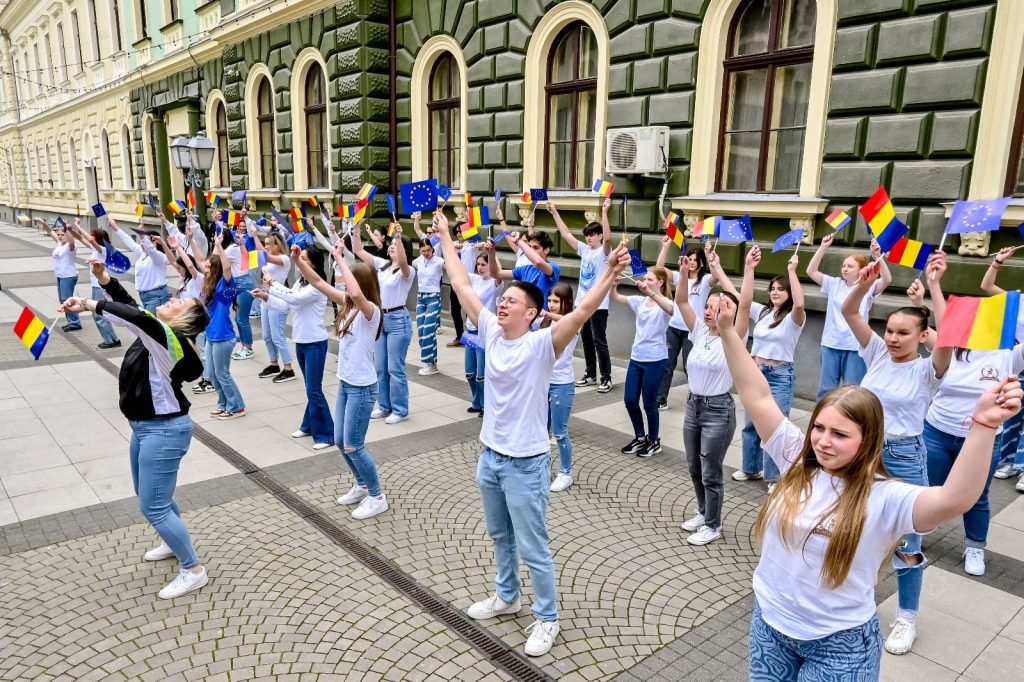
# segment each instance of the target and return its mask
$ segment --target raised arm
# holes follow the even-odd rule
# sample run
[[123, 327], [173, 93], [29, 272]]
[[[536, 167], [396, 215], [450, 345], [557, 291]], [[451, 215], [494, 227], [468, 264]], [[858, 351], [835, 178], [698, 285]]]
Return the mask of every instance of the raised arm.
[[219, 258], [222, 264], [223, 278], [226, 284], [230, 284], [232, 278], [231, 261], [227, 256], [223, 248], [222, 239], [218, 237], [214, 241], [214, 252], [212, 256], [214, 258]]
[[[373, 266], [374, 266], [374, 256], [365, 250], [362, 242], [360, 230], [357, 228], [352, 230], [351, 238], [352, 246], [352, 251], [355, 257]], [[372, 232], [370, 232], [371, 237], [377, 242]]]
[[34, 218], [34, 222], [38, 223], [50, 238], [59, 244], [59, 239], [54, 231], [45, 219], [38, 217]]
[[868, 322], [860, 312], [860, 306], [865, 296], [874, 286], [879, 277], [879, 262], [876, 261], [860, 270], [860, 277], [858, 282], [848, 295], [842, 306], [842, 314], [850, 327], [861, 348], [866, 348], [871, 340], [873, 333]]
[[820, 272], [819, 268], [822, 260], [825, 254], [833, 242], [834, 234], [830, 234], [824, 237], [808, 263], [806, 271], [807, 276], [813, 281], [820, 286], [824, 280], [824, 274]]
[[[144, 253], [141, 246], [137, 243], [123, 230], [119, 226], [115, 220], [111, 219], [107, 221], [114, 231], [114, 235], [121, 241], [125, 248], [132, 252], [137, 258], [141, 258]], [[140, 223], [140, 229], [143, 227]]]
[[[301, 249], [296, 245], [292, 245], [290, 251], [290, 257], [292, 262], [300, 274], [310, 285], [323, 294], [331, 301], [338, 304], [344, 303], [345, 297], [345, 293], [338, 290], [322, 279], [308, 263], [301, 258]], [[343, 242], [338, 241], [343, 246]], [[267, 291], [273, 295], [272, 291]]]
[[169, 236], [168, 242], [173, 245], [179, 258], [181, 259], [193, 279], [199, 276], [199, 271], [193, 263], [193, 259], [189, 257], [186, 250], [179, 240]]
[[544, 205], [552, 217], [559, 232], [565, 240], [571, 249], [575, 251], [578, 247], [579, 242], [573, 235], [561, 217], [553, 201], [549, 200]]
[[671, 238], [666, 235], [662, 237], [662, 243], [656, 260], [655, 267], [659, 267], [664, 268], [667, 260], [668, 252], [672, 243]]
[[[439, 236], [444, 266], [449, 278], [450, 286], [455, 293], [463, 309], [474, 326], [478, 326], [478, 320], [480, 312], [483, 306], [473, 287], [450, 234], [449, 222], [442, 212], [436, 211], [434, 215], [432, 228]], [[493, 250], [493, 245], [486, 247], [489, 252], [489, 263], [493, 273], [495, 269], [496, 257]]]
[[790, 294], [793, 305], [791, 313], [793, 320], [797, 325], [802, 327], [806, 320], [806, 313], [805, 300], [803, 288], [797, 271], [799, 263], [799, 258], [795, 253], [789, 260], [787, 266], [788, 276], [790, 287]]
[[[511, 280], [514, 278], [512, 270], [502, 268], [493, 243], [489, 240], [483, 244], [484, 250], [488, 252], [488, 269], [491, 277], [497, 282], [505, 280]], [[508, 238], [512, 244], [514, 250], [518, 243], [519, 233], [511, 233]]]
[[673, 300], [663, 295], [655, 289], [650, 287], [644, 279], [637, 282], [637, 287], [644, 295], [653, 300], [662, 311], [671, 316], [674, 312], [673, 304]]
[[402, 241], [400, 235], [396, 235], [394, 245], [395, 243], [393, 265], [397, 266], [401, 271], [402, 277], [406, 279], [412, 275], [413, 270], [407, 258], [407, 254]]
[[628, 298], [620, 293], [619, 294], [618, 288], [621, 283], [621, 275], [614, 280], [610, 294], [611, 300], [612, 300], [623, 305], [628, 305]]
[[[696, 319], [696, 313], [692, 308], [689, 302], [689, 287], [685, 285], [686, 279], [681, 276], [679, 285], [676, 290], [675, 297], [675, 302], [680, 312], [682, 318], [688, 329], [692, 329]], [[689, 272], [691, 264], [691, 257], [683, 255], [680, 260], [680, 274]]]
[[[726, 291], [731, 293], [739, 299], [740, 293], [736, 288], [729, 277], [721, 266], [720, 259], [717, 253], [712, 252], [708, 256], [708, 263], [714, 280]], [[680, 269], [680, 275], [689, 271]], [[737, 326], [741, 323], [737, 322]]]
[[561, 354], [569, 343], [579, 332], [583, 325], [598, 308], [611, 289], [615, 281], [630, 262], [630, 256], [624, 244], [619, 246], [607, 259], [608, 266], [592, 287], [572, 312], [562, 318], [552, 329], [552, 341], [556, 356]]
[[529, 244], [528, 240], [521, 237], [517, 242], [519, 247], [530, 262], [548, 276], [553, 276], [554, 271], [550, 263], [545, 260], [543, 256], [533, 249]]
[[609, 219], [609, 212], [611, 205], [611, 201], [610, 197], [605, 197], [601, 207], [602, 243], [606, 256], [611, 253], [612, 243], [612, 234]]
[[[943, 323], [946, 303], [941, 287], [941, 278], [946, 268], [945, 255], [940, 252], [932, 256], [925, 274], [933, 304], [933, 313], [936, 323], [936, 332], [941, 329]], [[944, 376], [952, 361], [953, 347], [936, 347], [931, 354], [931, 358], [936, 375], [940, 379]]]
[[412, 212], [411, 216], [413, 223], [414, 232], [419, 240], [421, 240], [427, 237], [426, 233], [424, 233], [421, 229], [422, 212], [417, 211], [413, 213]]
[[873, 295], [876, 296], [882, 294], [892, 281], [892, 275], [884, 258], [880, 246], [876, 240], [872, 238], [871, 247], [871, 253], [875, 260], [880, 263], [880, 275], [879, 279], [875, 284]]
[[760, 248], [755, 244], [751, 248], [745, 257], [744, 274], [741, 284], [741, 289], [738, 296], [739, 304], [735, 325], [737, 333], [742, 337], [746, 336], [749, 325], [751, 308], [753, 300], [753, 294], [756, 268], [760, 262], [761, 258]]
[[996, 285], [996, 280], [999, 270], [1008, 258], [1014, 254], [1016, 247], [1006, 247], [998, 251], [995, 255], [984, 275], [981, 284], [981, 290], [990, 297], [1004, 292], [1005, 290]]

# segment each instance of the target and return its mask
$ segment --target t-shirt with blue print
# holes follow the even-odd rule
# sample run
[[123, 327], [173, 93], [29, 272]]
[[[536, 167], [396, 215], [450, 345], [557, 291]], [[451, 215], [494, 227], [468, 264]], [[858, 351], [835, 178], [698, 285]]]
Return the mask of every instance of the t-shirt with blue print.
[[543, 307], [547, 310], [547, 297], [550, 290], [559, 282], [560, 276], [559, 266], [557, 264], [548, 262], [552, 269], [552, 275], [548, 275], [542, 270], [531, 263], [527, 265], [514, 268], [512, 272], [514, 280], [526, 282], [536, 285], [541, 290], [542, 294]]

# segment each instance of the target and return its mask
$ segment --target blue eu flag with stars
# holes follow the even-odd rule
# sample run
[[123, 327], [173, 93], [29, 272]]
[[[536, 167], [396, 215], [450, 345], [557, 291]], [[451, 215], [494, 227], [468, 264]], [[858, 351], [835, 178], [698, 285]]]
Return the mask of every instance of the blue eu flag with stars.
[[735, 242], [744, 242], [753, 240], [752, 229], [749, 216], [743, 216], [734, 220], [724, 220], [720, 225], [719, 239], [724, 242], [734, 243]]
[[643, 260], [637, 250], [633, 249], [629, 249], [630, 259], [630, 265], [632, 274], [634, 277], [646, 274], [648, 270]]
[[418, 211], [432, 211], [436, 209], [438, 196], [438, 184], [436, 179], [407, 183], [399, 185], [399, 193], [404, 214]]

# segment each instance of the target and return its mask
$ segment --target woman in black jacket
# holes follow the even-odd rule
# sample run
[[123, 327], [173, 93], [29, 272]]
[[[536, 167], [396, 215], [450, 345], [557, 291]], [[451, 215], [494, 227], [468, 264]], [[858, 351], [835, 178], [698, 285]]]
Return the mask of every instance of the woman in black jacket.
[[198, 589], [207, 584], [206, 571], [200, 562], [173, 496], [179, 465], [189, 446], [192, 434], [192, 422], [188, 414], [190, 404], [181, 389], [182, 383], [197, 380], [202, 372], [202, 362], [194, 344], [195, 337], [204, 330], [209, 320], [205, 307], [196, 299], [171, 299], [150, 313], [138, 306], [117, 280], [109, 276], [101, 263], [92, 260], [93, 272], [111, 301], [74, 298], [67, 299], [60, 310], [67, 312], [90, 312], [101, 315], [115, 326], [125, 327], [137, 337], [124, 356], [119, 373], [119, 406], [132, 428], [130, 455], [133, 482], [142, 512], [163, 540], [160, 546], [146, 553], [144, 558], [150, 562], [177, 556], [181, 564], [180, 574], [159, 592], [159, 598], [170, 599]]

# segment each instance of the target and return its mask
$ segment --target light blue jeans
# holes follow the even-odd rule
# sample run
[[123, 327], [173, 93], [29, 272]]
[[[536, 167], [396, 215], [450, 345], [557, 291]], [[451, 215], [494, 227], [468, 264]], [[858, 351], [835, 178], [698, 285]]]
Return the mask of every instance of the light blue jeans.
[[510, 604], [520, 594], [519, 553], [529, 570], [535, 593], [532, 611], [536, 619], [545, 622], [558, 620], [553, 556], [550, 551], [546, 520], [550, 481], [550, 452], [527, 458], [510, 458], [485, 447], [482, 451], [478, 462], [477, 481], [482, 497], [487, 532], [493, 543], [496, 566], [495, 590], [499, 598]]
[[[742, 446], [743, 450], [742, 467], [743, 471], [749, 474], [755, 474], [763, 471], [766, 482], [775, 482], [781, 473], [772, 459], [765, 455], [761, 447], [761, 440], [748, 415], [742, 433]], [[759, 368], [768, 383], [773, 397], [780, 410], [788, 417], [791, 410], [795, 381], [795, 368], [793, 363], [785, 363], [780, 365], [763, 365]]]
[[187, 414], [173, 418], [138, 421], [129, 421], [132, 432], [130, 443], [130, 462], [133, 485], [142, 513], [179, 560], [183, 569], [189, 569], [200, 563], [177, 504], [173, 498], [180, 461], [187, 451], [191, 440], [193, 427], [191, 419]]
[[821, 346], [821, 371], [819, 387], [817, 398], [819, 400], [829, 391], [842, 384], [860, 384], [867, 370], [866, 365], [856, 350], [840, 350]]
[[328, 349], [328, 340], [309, 343], [296, 343], [296, 355], [297, 363], [302, 374], [306, 393], [307, 402], [300, 426], [301, 431], [311, 434], [314, 443], [330, 443], [334, 441], [335, 427], [327, 400], [322, 388], [322, 383]]
[[406, 373], [406, 354], [411, 341], [412, 329], [410, 316], [405, 307], [384, 315], [382, 332], [375, 345], [375, 363], [379, 389], [378, 404], [383, 412], [406, 416], [409, 412], [409, 400], [408, 381]]
[[[964, 444], [965, 438], [952, 436], [936, 428], [926, 420], [923, 435], [926, 450], [928, 483], [932, 486], [940, 486], [944, 484]], [[983, 491], [977, 502], [963, 515], [966, 547], [985, 548], [990, 521], [989, 487], [999, 459], [998, 438], [993, 448], [990, 468]]]
[[[1004, 429], [997, 440], [1001, 458], [998, 465], [1011, 464], [1019, 470], [1024, 471], [1024, 415], [1019, 414], [1004, 423]], [[1007, 453], [1004, 448], [1016, 438], [1016, 448]], [[1024, 374], [1020, 374], [1020, 379], [1024, 384]]]
[[[100, 333], [104, 343], [111, 343], [119, 340], [110, 322], [101, 315], [97, 313], [93, 315], [94, 321]], [[104, 290], [100, 287], [92, 287], [92, 298], [98, 301], [109, 300]]]
[[253, 341], [253, 335], [249, 316], [251, 311], [254, 299], [250, 292], [255, 287], [252, 272], [246, 272], [232, 279], [232, 286], [238, 289], [236, 300], [238, 306], [235, 318], [239, 339], [244, 346], [251, 348]]
[[437, 364], [437, 336], [439, 329], [439, 321], [441, 305], [441, 293], [417, 293], [416, 320], [421, 362], [426, 365]]
[[[62, 303], [69, 298], [74, 296], [78, 278], [77, 274], [73, 277], [57, 277], [58, 298], [60, 303]], [[64, 313], [68, 325], [81, 327], [81, 325], [79, 313], [71, 312]]]
[[[883, 447], [883, 461], [887, 472], [890, 476], [915, 485], [928, 486], [927, 453], [924, 439], [921, 435], [898, 439], [885, 439]], [[926, 565], [925, 556], [921, 553], [922, 535], [911, 534], [904, 537], [899, 550], [905, 555], [920, 555], [920, 563], [913, 565], [908, 564], [895, 553], [893, 557], [893, 567], [897, 573], [899, 608], [915, 612], [919, 610], [920, 596], [923, 584], [923, 570]]]
[[575, 390], [575, 383], [567, 383], [565, 384], [550, 384], [548, 393], [549, 403], [549, 428], [558, 445], [560, 462], [560, 473], [567, 474], [571, 473], [572, 457], [572, 444], [569, 437], [568, 424], [574, 400]]
[[196, 346], [199, 351], [201, 360], [203, 365], [203, 370], [202, 379], [212, 383], [211, 376], [209, 371], [208, 350], [208, 344], [205, 331], [197, 335], [196, 340]]
[[261, 324], [263, 336], [268, 352], [269, 358], [272, 364], [279, 362], [286, 365], [291, 364], [292, 356], [286, 333], [286, 326], [288, 315], [288, 311], [280, 311], [271, 309], [267, 306], [262, 306]]
[[[481, 349], [475, 349], [467, 345], [464, 351], [464, 366], [466, 378], [471, 392], [471, 406], [475, 409], [484, 410], [485, 351]], [[477, 332], [468, 330], [464, 333], [476, 336]]]
[[335, 442], [348, 466], [354, 475], [357, 485], [367, 488], [370, 496], [378, 496], [382, 492], [375, 462], [365, 447], [365, 439], [374, 403], [377, 397], [377, 389], [376, 385], [362, 386], [354, 386], [340, 379], [337, 393], [335, 415]]
[[171, 296], [168, 287], [165, 285], [154, 289], [138, 292], [139, 296], [144, 308], [151, 313], [155, 313], [157, 307], [167, 302]]
[[246, 407], [237, 385], [230, 372], [231, 354], [235, 345], [234, 341], [208, 341], [206, 347], [207, 370], [218, 395], [218, 408], [231, 413], [237, 412]]

